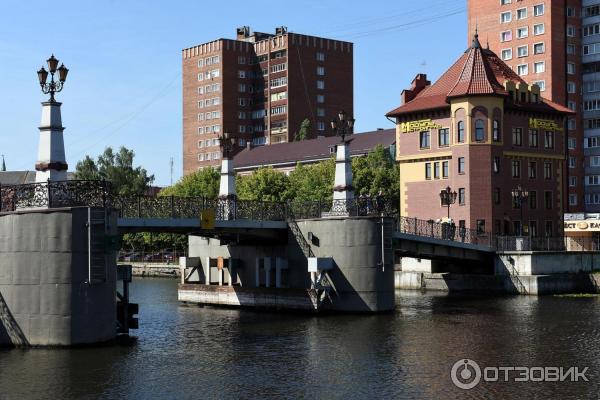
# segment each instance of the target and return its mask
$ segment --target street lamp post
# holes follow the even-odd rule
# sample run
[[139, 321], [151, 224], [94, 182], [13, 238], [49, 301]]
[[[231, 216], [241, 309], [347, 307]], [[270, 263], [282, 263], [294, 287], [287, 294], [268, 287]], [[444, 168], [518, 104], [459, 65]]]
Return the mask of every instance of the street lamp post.
[[448, 187], [440, 191], [440, 194], [439, 194], [441, 201], [442, 206], [446, 206], [447, 208], [447, 213], [448, 221], [450, 218], [450, 206], [456, 202], [457, 197], [457, 193], [456, 191], [452, 191], [452, 190], [448, 185]]
[[221, 172], [220, 184], [219, 197], [223, 199], [230, 199], [235, 198], [236, 194], [235, 185], [235, 179], [233, 167], [233, 163], [231, 159], [231, 155], [236, 139], [226, 132], [219, 137], [219, 144], [222, 153]]
[[349, 202], [354, 199], [354, 187], [352, 186], [353, 178], [350, 157], [349, 144], [346, 136], [351, 135], [355, 120], [349, 117], [345, 111], [338, 112], [338, 120], [331, 120], [331, 126], [336, 135], [340, 136], [341, 142], [337, 145], [336, 156], [336, 163], [333, 199], [333, 206], [332, 211], [337, 211], [345, 215], [350, 208]]
[[[63, 64], [58, 67], [59, 61], [52, 55], [47, 61], [48, 71], [43, 67], [37, 71], [38, 78], [41, 89], [44, 94], [50, 94], [49, 100], [42, 103], [42, 114], [41, 123], [39, 127], [40, 135], [40, 139], [38, 149], [38, 158], [35, 166], [36, 170], [36, 182], [59, 181], [63, 181], [67, 180], [67, 170], [68, 166], [66, 162], [63, 135], [64, 127], [62, 126], [61, 111], [61, 103], [56, 101], [55, 97], [55, 93], [62, 91], [69, 71]], [[50, 75], [50, 80], [48, 83], [48, 75]], [[56, 74], [58, 79], [54, 79]]]
[[512, 191], [512, 195], [513, 199], [518, 206], [520, 210], [520, 219], [519, 232], [519, 236], [523, 236], [524, 221], [523, 220], [523, 202], [527, 200], [529, 194], [528, 190], [523, 189], [520, 184], [514, 189]]

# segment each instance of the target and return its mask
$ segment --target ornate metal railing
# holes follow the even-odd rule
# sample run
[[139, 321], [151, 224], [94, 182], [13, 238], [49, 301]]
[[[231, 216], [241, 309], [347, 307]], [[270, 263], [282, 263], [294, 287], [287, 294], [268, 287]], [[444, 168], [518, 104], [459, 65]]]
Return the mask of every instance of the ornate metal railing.
[[398, 220], [398, 232], [420, 236], [471, 244], [475, 244], [487, 246], [492, 246], [492, 235], [486, 232], [482, 232], [464, 227], [456, 226], [455, 224], [435, 222], [434, 220], [423, 220], [415, 218], [401, 216]]
[[348, 200], [328, 200], [301, 202], [291, 202], [287, 204], [288, 208], [288, 213], [296, 219], [305, 219], [341, 216], [381, 216], [394, 217], [398, 215], [397, 207], [399, 203], [397, 199], [393, 198], [375, 197], [373, 198], [356, 198]]
[[69, 181], [51, 181], [39, 183], [16, 185], [6, 185], [0, 186], [0, 211], [5, 212], [15, 211], [21, 209], [44, 208], [53, 208], [83, 206], [89, 206], [106, 207], [110, 201], [110, 183], [105, 181], [93, 181], [71, 180]]

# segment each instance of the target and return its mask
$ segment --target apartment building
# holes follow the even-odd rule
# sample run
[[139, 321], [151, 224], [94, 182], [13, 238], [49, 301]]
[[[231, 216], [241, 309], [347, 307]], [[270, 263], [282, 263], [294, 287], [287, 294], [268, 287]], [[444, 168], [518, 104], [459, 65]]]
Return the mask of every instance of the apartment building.
[[[584, 109], [591, 105], [584, 102], [583, 74], [586, 61], [585, 48], [582, 44], [582, 0], [468, 0], [468, 24], [470, 34], [477, 29], [482, 42], [493, 51], [520, 77], [529, 84], [536, 84], [540, 89], [540, 94], [547, 99], [567, 107], [577, 113], [566, 120], [565, 125], [565, 176], [564, 187], [566, 211], [571, 212], [583, 211], [585, 206], [593, 208], [590, 202], [587, 172], [590, 161], [589, 157], [583, 158], [587, 142], [584, 138], [584, 131], [589, 121], [584, 121]], [[598, 205], [600, 208], [600, 186], [598, 186]], [[600, 171], [600, 158], [598, 164]]]
[[221, 156], [217, 137], [226, 132], [235, 139], [234, 154], [249, 145], [256, 146], [269, 145], [293, 141], [304, 119], [310, 120], [309, 138], [332, 135], [329, 123], [341, 109], [353, 116], [353, 43], [288, 32], [287, 28], [281, 26], [272, 34], [251, 31], [249, 26], [237, 28], [237, 39], [220, 39], [182, 50], [183, 83], [183, 161], [184, 175], [200, 168], [219, 165]]

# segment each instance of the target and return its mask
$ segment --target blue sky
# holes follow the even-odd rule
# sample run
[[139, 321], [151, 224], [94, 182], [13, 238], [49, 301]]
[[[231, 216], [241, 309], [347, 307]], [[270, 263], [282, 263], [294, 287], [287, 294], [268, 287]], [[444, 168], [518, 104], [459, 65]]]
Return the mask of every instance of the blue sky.
[[249, 25], [256, 31], [272, 32], [276, 26], [286, 25], [290, 31], [355, 42], [354, 67], [355, 115], [358, 132], [392, 125], [383, 115], [399, 104], [401, 90], [409, 85], [417, 72], [426, 72], [431, 80], [436, 78], [467, 48], [466, 1], [430, 0], [407, 0], [359, 2], [335, 0], [305, 0], [282, 2], [255, 0], [251, 2], [233, 1], [210, 2], [174, 0], [167, 1], [67, 0], [55, 2], [4, 0], [0, 21], [0, 71], [3, 79], [0, 100], [0, 154], [5, 154], [8, 170], [33, 169], [36, 159], [41, 108], [39, 103], [47, 98], [40, 92], [36, 72], [52, 52], [71, 70], [65, 88], [57, 97], [63, 104], [63, 120], [67, 160], [71, 168], [87, 154], [96, 157], [107, 146], [127, 146], [136, 152], [136, 161], [154, 174], [158, 185], [168, 185], [170, 181], [169, 158], [174, 157], [174, 181], [181, 177], [181, 49], [221, 37], [234, 37], [236, 26]]

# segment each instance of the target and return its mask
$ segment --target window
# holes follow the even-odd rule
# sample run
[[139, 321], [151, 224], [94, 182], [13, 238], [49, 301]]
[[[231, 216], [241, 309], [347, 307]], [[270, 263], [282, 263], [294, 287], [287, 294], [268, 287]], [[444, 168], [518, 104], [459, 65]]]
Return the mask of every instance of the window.
[[325, 129], [325, 123], [322, 121], [318, 121], [317, 124], [317, 130], [322, 131], [326, 130]]
[[518, 20], [527, 18], [527, 8], [521, 8], [516, 10], [516, 19], [518, 19]]
[[444, 147], [449, 146], [449, 129], [445, 128], [443, 129], [439, 129], [438, 133], [439, 139], [439, 147]]
[[544, 162], [544, 179], [552, 179], [552, 163], [550, 162]]
[[430, 180], [431, 178], [431, 163], [425, 163], [425, 179]]
[[458, 160], [458, 173], [460, 174], [464, 174], [465, 172], [465, 158], [463, 157], [459, 157]]
[[567, 54], [571, 55], [575, 55], [576, 54], [576, 50], [575, 45], [571, 44], [567, 44]]
[[204, 161], [204, 153], [200, 153], [199, 155], [198, 153], [198, 161]]
[[519, 39], [528, 37], [528, 27], [522, 27], [517, 29], [517, 34], [516, 34]]
[[238, 102], [239, 106], [246, 106], [247, 103], [245, 98], [238, 98]]
[[587, 25], [583, 27], [583, 31], [582, 33], [584, 37], [592, 36], [600, 34], [600, 24], [596, 23], [597, 24]]
[[317, 62], [318, 61], [325, 61], [325, 54], [321, 52], [317, 52], [316, 55]]
[[596, 193], [597, 194], [587, 194], [586, 197], [586, 204], [600, 204], [600, 194]]
[[271, 115], [276, 115], [285, 114], [287, 111], [287, 106], [285, 105], [281, 105], [279, 106], [271, 107]]
[[477, 221], [476, 230], [477, 234], [484, 234], [485, 232], [485, 220], [483, 219], [478, 219]]
[[271, 101], [276, 101], [283, 100], [287, 98], [287, 91], [283, 91], [285, 92], [281, 92], [273, 93], [271, 95]]
[[553, 221], [546, 221], [545, 226], [545, 236], [550, 237], [553, 235]]
[[512, 59], [512, 49], [503, 49], [501, 52], [501, 56], [503, 60], [508, 60]]
[[577, 177], [573, 176], [570, 176], [569, 179], [569, 187], [576, 187], [577, 185]]
[[600, 156], [591, 156], [590, 159], [590, 164], [592, 167], [596, 167], [600, 166]]
[[550, 191], [545, 191], [544, 194], [544, 200], [545, 208], [548, 209], [552, 209], [552, 192]]
[[448, 178], [449, 174], [449, 161], [443, 161], [442, 164], [442, 177], [444, 178]]
[[528, 165], [528, 175], [529, 179], [535, 179], [537, 176], [537, 163], [534, 161], [530, 161]]
[[542, 22], [542, 24], [537, 24], [533, 25], [533, 31], [534, 35], [539, 35], [544, 34], [545, 30], [545, 26]]
[[324, 76], [325, 74], [325, 67], [321, 66], [318, 66], [317, 69], [317, 75], [320, 76]]
[[576, 93], [576, 86], [575, 82], [567, 82], [567, 92], [572, 94]]
[[537, 208], [537, 192], [535, 191], [529, 191], [528, 204], [529, 208], [532, 209], [532, 210]]
[[574, 17], [575, 15], [575, 9], [572, 7], [567, 7], [566, 10], [567, 17]]
[[[577, 108], [576, 102], [570, 100], [567, 104], [568, 108], [576, 112]], [[586, 103], [588, 103], [589, 102], [584, 102], [584, 107]]]
[[459, 188], [458, 193], [458, 200], [460, 205], [464, 205], [466, 201], [465, 188]]
[[203, 81], [204, 79], [204, 74], [205, 73], [201, 72], [199, 73], [198, 74], [198, 81]]
[[483, 141], [484, 139], [484, 121], [480, 119], [477, 119], [475, 123], [475, 140], [478, 141]]
[[242, 79], [246, 78], [246, 71], [242, 70], [238, 70], [238, 78], [242, 78]]
[[421, 149], [430, 148], [430, 132], [428, 131], [422, 131], [424, 132], [420, 132], [420, 147]]
[[520, 161], [518, 160], [513, 160], [512, 163], [512, 177], [515, 178], [519, 178], [520, 176], [520, 166], [521, 168]]
[[568, 37], [575, 37], [576, 35], [576, 31], [575, 27], [571, 25], [567, 25], [566, 33]]
[[568, 131], [569, 130], [575, 130], [576, 128], [576, 120], [573, 118], [571, 118], [567, 120]]
[[271, 80], [270, 83], [270, 88], [275, 88], [287, 85], [287, 77], [279, 77], [281, 78], [276, 78]]
[[244, 111], [239, 111], [238, 114], [238, 118], [241, 119], [245, 119], [246, 117], [246, 112]]
[[528, 56], [528, 46], [526, 45], [522, 46], [517, 47], [517, 56], [520, 57], [524, 57]]
[[510, 30], [506, 31], [501, 32], [501, 41], [504, 42], [511, 41], [512, 39], [512, 31]]
[[325, 102], [325, 96], [323, 95], [317, 95], [317, 103], [321, 103], [321, 104]]
[[203, 59], [199, 59], [198, 62], [198, 67], [200, 68], [204, 66], [204, 61]]
[[545, 131], [544, 142], [544, 147], [548, 149], [550, 149], [554, 148], [554, 132], [552, 131]]
[[600, 53], [600, 43], [594, 43], [590, 44], [587, 44], [583, 46], [583, 55], [589, 55], [596, 54]]
[[533, 15], [536, 16], [540, 16], [544, 14], [544, 4], [538, 4], [540, 5], [535, 5], [533, 8]]
[[521, 64], [517, 66], [517, 71], [518, 75], [523, 76], [528, 74], [528, 64]]
[[434, 179], [439, 179], [440, 177], [440, 167], [439, 162], [435, 162], [434, 165]]
[[539, 80], [541, 81], [534, 81], [533, 84], [537, 84], [540, 89], [540, 91], [545, 91], [545, 81], [543, 80]]
[[495, 188], [493, 194], [493, 200], [494, 204], [500, 204], [501, 200], [501, 193], [500, 188]]
[[493, 172], [497, 174], [500, 172], [500, 163], [501, 161], [499, 156], [495, 156], [493, 160]]
[[200, 95], [204, 94], [204, 87], [198, 87], [198, 94]]
[[512, 139], [514, 147], [515, 146], [522, 146], [522, 128], [513, 128], [512, 133]]
[[457, 142], [464, 142], [465, 138], [464, 125], [464, 121], [459, 121], [457, 124]]
[[244, 84], [238, 84], [238, 92], [242, 93], [246, 92], [246, 85]]
[[279, 72], [284, 71], [286, 70], [287, 64], [285, 63], [280, 63], [271, 66], [271, 73], [275, 73]]
[[573, 63], [567, 63], [567, 73], [572, 75], [575, 74], [575, 64]]
[[317, 108], [317, 116], [320, 117], [324, 117], [325, 115], [325, 109], [321, 108]]
[[539, 61], [541, 62], [536, 62], [532, 65], [534, 65], [534, 73], [541, 73], [545, 72], [545, 62], [543, 61]]
[[512, 12], [510, 11], [506, 11], [508, 12], [502, 12], [500, 16], [501, 22], [502, 23], [507, 23], [511, 22], [512, 18]]
[[317, 89], [325, 89], [325, 82], [322, 80], [317, 80]]
[[492, 137], [493, 141], [497, 142], [501, 141], [500, 124], [499, 120], [493, 120], [493, 132]]
[[600, 175], [588, 175], [584, 178], [586, 179], [585, 184], [588, 186], [595, 186], [600, 185]]
[[569, 194], [569, 205], [577, 205], [577, 195], [575, 194]]
[[591, 148], [600, 147], [600, 136], [596, 136], [592, 137], [588, 137], [584, 142], [585, 147], [587, 148]]
[[530, 129], [529, 132], [529, 146], [532, 147], [537, 147], [538, 145], [538, 133], [537, 129]]
[[204, 134], [204, 127], [198, 127], [198, 133], [199, 135]]

